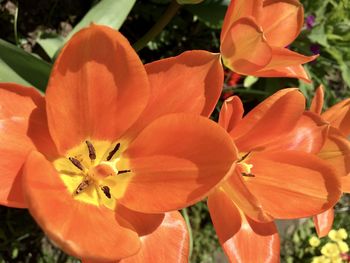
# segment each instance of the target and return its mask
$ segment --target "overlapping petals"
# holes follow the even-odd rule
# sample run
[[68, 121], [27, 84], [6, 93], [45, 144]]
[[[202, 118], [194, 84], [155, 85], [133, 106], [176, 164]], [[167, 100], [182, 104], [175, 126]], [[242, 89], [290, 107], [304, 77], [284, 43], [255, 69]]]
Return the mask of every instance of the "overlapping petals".
[[[289, 219], [310, 216], [326, 211], [337, 202], [341, 194], [341, 183], [339, 171], [317, 156], [326, 143], [329, 128], [327, 123], [317, 114], [305, 112], [305, 100], [302, 94], [296, 89], [284, 89], [268, 98], [243, 117], [243, 109], [241, 101], [236, 97], [229, 98], [224, 103], [220, 113], [219, 122], [228, 132], [236, 144], [240, 156], [234, 172], [230, 173], [230, 177], [224, 182], [209, 196], [208, 204], [213, 222], [221, 243], [230, 260], [234, 262], [277, 262], [279, 255], [279, 244], [277, 231], [272, 219]], [[253, 239], [260, 241], [259, 245], [251, 244]], [[259, 257], [252, 257], [253, 251], [258, 251]]]
[[27, 154], [32, 150], [36, 149], [46, 153], [50, 157], [55, 156], [55, 147], [50, 138], [46, 121], [45, 101], [41, 95], [33, 89], [29, 89], [15, 84], [0, 84], [0, 96], [1, 100], [0, 115], [0, 136], [1, 140], [0, 151], [1, 156], [0, 161], [1, 182], [0, 187], [0, 204], [9, 206], [22, 208], [26, 207], [25, 201], [23, 196], [21, 178], [23, 170], [23, 165], [26, 159]]
[[[138, 263], [147, 262], [160, 263], [164, 262], [175, 263], [183, 263], [188, 262], [189, 252], [189, 237], [186, 223], [179, 212], [173, 212], [169, 213], [166, 213], [164, 219], [161, 224], [152, 234], [141, 237], [142, 248], [136, 255], [122, 260], [119, 263]], [[160, 241], [162, 242], [160, 247]]]
[[303, 18], [304, 14], [302, 4], [297, 0], [260, 0], [256, 1], [250, 0], [236, 0], [230, 2], [224, 21], [221, 33], [221, 52], [225, 66], [240, 74], [264, 77], [289, 77], [302, 79], [308, 82], [310, 81], [302, 65], [315, 59], [318, 56], [313, 56], [307, 57], [290, 50], [287, 47], [299, 34], [303, 24]]
[[279, 258], [279, 250], [280, 244], [276, 226], [273, 222], [260, 223], [253, 220], [248, 217], [243, 213], [226, 193], [226, 191], [218, 190], [209, 196], [208, 201], [208, 205], [211, 217], [221, 245], [230, 262], [239, 262], [243, 263], [248, 262], [278, 262]]
[[[349, 99], [344, 100], [333, 106], [324, 112], [322, 114], [322, 110], [324, 101], [324, 94], [323, 87], [321, 86], [317, 89], [311, 104], [310, 110], [315, 113], [319, 114], [322, 119], [327, 122], [330, 127], [324, 144], [318, 153], [318, 156], [331, 165], [341, 176], [342, 192], [350, 192], [350, 179], [349, 175], [350, 171], [350, 144], [347, 137], [350, 135], [350, 128], [349, 124], [350, 120], [350, 103]], [[334, 216], [333, 208], [330, 208], [329, 210], [314, 217], [314, 222], [317, 232], [320, 237], [327, 235], [332, 228]]]
[[[188, 52], [177, 57], [154, 62], [144, 67], [133, 49], [122, 35], [107, 27], [93, 25], [76, 34], [62, 50], [53, 68], [45, 99], [33, 89], [10, 84], [0, 86], [1, 98], [1, 134], [9, 142], [0, 148], [1, 159], [10, 161], [8, 166], [2, 165], [0, 204], [19, 207], [28, 207], [30, 212], [49, 237], [67, 253], [87, 261], [116, 261], [127, 257], [130, 262], [138, 262], [142, 256], [154, 262], [160, 262], [170, 254], [173, 261], [178, 258], [185, 262], [188, 255], [188, 240], [186, 228], [180, 214], [166, 212], [182, 208], [203, 198], [234, 167], [237, 156], [236, 147], [223, 128], [206, 118], [214, 108], [223, 82], [223, 71], [217, 55], [202, 51]], [[157, 259], [151, 252], [162, 241], [168, 242]], [[175, 238], [169, 241], [168, 235]]]

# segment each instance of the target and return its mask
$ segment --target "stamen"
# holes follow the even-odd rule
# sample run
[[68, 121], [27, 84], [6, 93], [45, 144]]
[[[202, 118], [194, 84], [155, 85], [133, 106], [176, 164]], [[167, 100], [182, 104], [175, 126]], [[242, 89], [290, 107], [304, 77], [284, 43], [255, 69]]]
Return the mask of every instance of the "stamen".
[[110, 189], [108, 186], [102, 186], [101, 189], [103, 191], [106, 196], [106, 197], [110, 199], [111, 198]]
[[76, 190], [75, 189], [75, 194], [79, 194], [80, 193], [87, 188], [90, 184], [90, 180], [86, 179], [84, 179], [78, 186]]
[[117, 143], [113, 150], [110, 152], [109, 153], [106, 160], [109, 161], [111, 160], [114, 154], [118, 151], [120, 147], [120, 143]]
[[247, 153], [241, 157], [238, 161], [238, 163], [242, 162], [243, 161], [249, 156], [251, 152], [249, 152]]
[[94, 147], [90, 141], [86, 141], [87, 146], [88, 148], [90, 161], [91, 159], [92, 161], [96, 159], [96, 152]]
[[242, 176], [249, 177], [255, 177], [255, 175], [253, 174], [248, 173], [250, 174], [245, 173], [242, 173]]
[[118, 173], [119, 174], [128, 173], [132, 171], [130, 170], [119, 170]]
[[77, 159], [73, 157], [69, 157], [68, 159], [72, 162], [72, 164], [82, 171], [84, 170], [84, 168], [80, 161]]

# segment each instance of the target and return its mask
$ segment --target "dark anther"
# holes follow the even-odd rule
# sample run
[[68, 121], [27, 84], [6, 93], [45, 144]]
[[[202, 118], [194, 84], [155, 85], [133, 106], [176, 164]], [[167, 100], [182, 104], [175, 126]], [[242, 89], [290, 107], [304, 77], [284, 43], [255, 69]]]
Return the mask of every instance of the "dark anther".
[[251, 152], [249, 152], [247, 153], [238, 160], [238, 163], [243, 161], [249, 156]]
[[249, 177], [255, 177], [255, 175], [253, 174], [248, 173], [250, 174], [245, 173], [242, 173], [242, 176]]
[[88, 147], [89, 155], [90, 160], [95, 160], [96, 158], [96, 152], [94, 147], [90, 141], [86, 141], [87, 147]]
[[109, 152], [109, 153], [106, 160], [109, 161], [111, 160], [114, 154], [118, 151], [120, 147], [120, 143], [117, 143], [113, 150]]
[[87, 179], [86, 179], [80, 183], [75, 191], [75, 194], [79, 194], [80, 193], [84, 190], [90, 185], [90, 181]]
[[110, 199], [111, 198], [110, 189], [108, 186], [102, 186], [101, 189], [103, 191], [106, 196], [106, 197]]
[[121, 174], [131, 172], [131, 170], [122, 170], [118, 171], [118, 174]]
[[69, 159], [73, 164], [75, 166], [79, 169], [83, 171], [84, 170], [83, 166], [79, 160], [73, 157], [69, 157]]

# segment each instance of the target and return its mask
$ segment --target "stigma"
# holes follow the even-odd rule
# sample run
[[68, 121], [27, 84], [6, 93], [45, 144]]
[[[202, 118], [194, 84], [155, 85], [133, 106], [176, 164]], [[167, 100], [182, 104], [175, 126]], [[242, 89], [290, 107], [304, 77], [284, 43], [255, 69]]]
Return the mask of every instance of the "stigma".
[[249, 153], [246, 153], [239, 159], [237, 163], [237, 167], [238, 171], [243, 175], [241, 176], [248, 177], [255, 177], [253, 173], [252, 172], [253, 166], [254, 165], [249, 163], [249, 159], [251, 152], [247, 152]]

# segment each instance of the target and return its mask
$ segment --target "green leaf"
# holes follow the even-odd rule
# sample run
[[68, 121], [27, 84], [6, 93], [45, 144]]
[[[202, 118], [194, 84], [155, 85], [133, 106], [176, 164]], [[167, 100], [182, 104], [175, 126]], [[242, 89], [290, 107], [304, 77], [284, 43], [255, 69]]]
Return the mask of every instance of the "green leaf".
[[0, 71], [1, 75], [0, 80], [3, 82], [14, 82], [20, 84], [27, 85], [31, 85], [43, 91], [44, 91], [47, 85], [48, 80], [52, 65], [40, 59], [9, 43], [5, 41], [0, 39]]
[[311, 42], [320, 44], [321, 45], [325, 47], [329, 47], [329, 44], [327, 40], [327, 36], [325, 28], [325, 24], [323, 23], [315, 27], [308, 36], [311, 41]]
[[257, 82], [259, 78], [254, 76], [247, 76], [244, 80], [243, 84], [245, 88], [250, 88], [253, 84]]
[[334, 47], [327, 49], [327, 52], [332, 55], [332, 56], [337, 62], [341, 71], [342, 77], [349, 87], [350, 85], [350, 64], [348, 61], [344, 61], [344, 52], [339, 51], [339, 50]]
[[226, 11], [230, 2], [230, 0], [207, 0], [202, 3], [198, 5], [196, 5], [186, 6], [185, 8], [196, 16], [202, 21], [210, 28], [219, 29], [222, 25]]
[[58, 35], [47, 36], [43, 35], [37, 39], [37, 43], [41, 46], [50, 58], [53, 59], [57, 51], [58, 50], [59, 50], [64, 43], [64, 38]]
[[23, 85], [28, 86], [30, 86], [30, 83], [28, 82], [19, 75], [12, 69], [1, 59], [0, 60], [0, 82], [12, 82]]
[[83, 28], [88, 26], [92, 23], [106, 25], [116, 29], [119, 29], [127, 17], [127, 16], [135, 3], [136, 0], [102, 0], [92, 8], [89, 11], [83, 18], [74, 28], [67, 37], [65, 41], [69, 40], [75, 33]]

